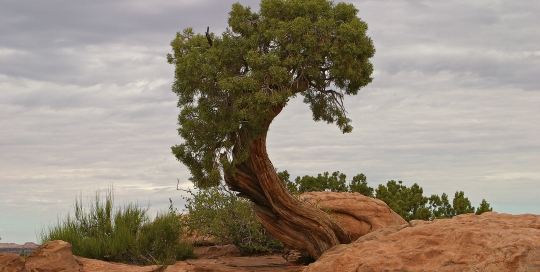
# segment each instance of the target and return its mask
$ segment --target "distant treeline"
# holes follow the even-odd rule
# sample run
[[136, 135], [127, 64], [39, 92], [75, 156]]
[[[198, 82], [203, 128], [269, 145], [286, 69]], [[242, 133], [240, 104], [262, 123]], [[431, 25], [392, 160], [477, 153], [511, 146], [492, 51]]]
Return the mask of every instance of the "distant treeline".
[[0, 245], [0, 253], [10, 253], [22, 255], [28, 255], [32, 253], [35, 248], [22, 248], [24, 249], [18, 248], [2, 248]]
[[463, 191], [456, 191], [452, 203], [450, 203], [448, 194], [444, 193], [441, 196], [434, 194], [429, 197], [424, 196], [422, 187], [415, 183], [410, 187], [403, 185], [402, 181], [389, 180], [385, 186], [381, 184], [375, 189], [368, 186], [365, 174], [359, 174], [355, 176], [347, 183], [346, 175], [337, 171], [330, 174], [327, 172], [313, 176], [308, 176], [298, 177], [291, 182], [290, 175], [286, 170], [282, 172], [277, 172], [280, 178], [292, 194], [297, 195], [307, 192], [313, 191], [356, 192], [366, 196], [374, 197], [383, 201], [393, 210], [401, 216], [407, 221], [419, 219], [420, 220], [431, 220], [439, 218], [450, 218], [456, 215], [468, 213], [472, 213], [481, 214], [492, 210], [490, 205], [484, 198], [477, 208], [473, 207], [469, 199], [465, 197]]

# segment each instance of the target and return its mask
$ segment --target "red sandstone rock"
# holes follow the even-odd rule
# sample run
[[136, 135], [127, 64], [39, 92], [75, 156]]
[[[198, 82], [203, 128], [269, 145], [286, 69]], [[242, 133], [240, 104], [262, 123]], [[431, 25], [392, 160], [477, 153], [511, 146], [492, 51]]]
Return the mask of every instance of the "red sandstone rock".
[[18, 251], [25, 250], [29, 250], [31, 251], [39, 246], [35, 243], [31, 242], [27, 242], [23, 245], [21, 245], [13, 243], [0, 243], [0, 249], [7, 250], [11, 249], [12, 250], [20, 250]]
[[380, 200], [373, 198], [364, 196], [358, 193], [319, 192], [309, 192], [300, 195], [300, 200], [307, 201], [315, 205], [323, 210], [329, 210], [331, 214], [336, 215], [341, 225], [350, 232], [353, 241], [368, 233], [384, 228], [402, 225], [407, 223], [404, 219], [392, 210], [387, 204]]
[[105, 271], [110, 272], [154, 272], [161, 271], [162, 267], [161, 265], [142, 266], [126, 265], [128, 264], [106, 262], [104, 261], [91, 259], [75, 256], [75, 259], [79, 264], [81, 268], [81, 272], [101, 272]]
[[8, 253], [0, 253], [0, 272], [26, 272], [25, 267], [25, 259], [18, 254]]
[[220, 246], [209, 246], [195, 247], [194, 251], [198, 259], [215, 259], [219, 257], [237, 257], [241, 256], [241, 253], [237, 247], [233, 245], [224, 245]]
[[303, 272], [328, 271], [481, 271], [540, 271], [540, 215], [513, 215], [493, 213], [485, 213], [481, 215], [470, 214], [457, 216], [452, 219], [443, 219], [425, 222], [413, 222], [413, 228], [407, 224], [379, 230], [366, 235], [351, 244], [336, 246], [324, 253], [318, 261], [309, 265]]
[[280, 255], [265, 255], [267, 256], [245, 257], [220, 257], [216, 259], [200, 259], [183, 261], [167, 267], [165, 272], [196, 272], [200, 271], [213, 272], [292, 272], [300, 272], [306, 266], [291, 266], [287, 265], [285, 260]]
[[66, 242], [57, 240], [55, 241], [50, 241], [36, 248], [27, 258], [25, 264], [27, 270], [31, 272], [54, 272], [63, 271], [68, 272], [80, 271], [80, 267], [72, 254], [72, 245]]

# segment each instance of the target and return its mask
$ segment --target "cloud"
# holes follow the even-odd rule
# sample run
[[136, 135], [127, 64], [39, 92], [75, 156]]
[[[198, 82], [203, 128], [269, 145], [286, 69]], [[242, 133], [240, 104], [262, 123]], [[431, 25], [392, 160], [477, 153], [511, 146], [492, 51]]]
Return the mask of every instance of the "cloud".
[[[515, 213], [529, 212], [540, 213], [537, 196], [540, 156], [539, 103], [540, 32], [535, 29], [540, 23], [540, 4], [533, 1], [407, 1], [352, 1], [359, 10], [359, 16], [369, 24], [369, 31], [376, 48], [374, 81], [355, 96], [346, 98], [346, 108], [355, 128], [351, 134], [342, 134], [336, 126], [312, 120], [311, 113], [300, 97], [293, 99], [271, 126], [268, 139], [268, 153], [278, 170], [288, 170], [292, 177], [340, 170], [350, 177], [363, 172], [372, 188], [391, 179], [422, 185], [425, 194], [464, 191], [476, 206], [484, 197], [497, 211]], [[177, 178], [182, 189], [191, 186], [188, 170], [171, 155], [170, 147], [183, 141], [177, 134], [176, 96], [170, 91], [174, 67], [166, 63], [165, 55], [170, 51], [169, 44], [176, 32], [192, 26], [196, 32], [204, 32], [207, 26], [215, 33], [224, 32], [232, 1], [95, 1], [77, 2], [62, 0], [38, 2], [8, 0], [3, 2], [0, 14], [0, 146], [0, 207], [0, 224], [3, 242], [35, 241], [35, 231], [70, 212], [76, 195], [93, 196], [95, 191], [114, 186], [117, 205], [127, 200], [151, 205], [151, 213], [167, 208], [169, 197], [179, 209], [183, 206], [182, 192], [176, 191]], [[241, 3], [258, 10], [259, 1], [250, 0]]]
[[540, 39], [540, 34], [532, 28], [540, 22], [534, 11], [540, 11], [540, 6], [526, 1], [519, 1], [511, 4], [504, 1], [475, 2], [457, 1], [444, 2], [392, 1], [356, 1], [360, 11], [359, 14], [370, 26], [369, 34], [373, 39], [378, 52], [374, 59], [375, 67], [384, 75], [394, 75], [403, 71], [416, 71], [423, 74], [431, 75], [443, 72], [459, 77], [463, 84], [475, 85], [479, 83], [490, 87], [509, 86], [530, 90], [538, 90], [539, 81], [534, 68], [540, 66], [539, 49], [535, 40]]
[[228, 12], [233, 1], [220, 1], [211, 5], [204, 1], [193, 2], [189, 1], [162, 1], [149, 5], [144, 1], [97, 1], [77, 3], [63, 0], [46, 2], [32, 3], [25, 1], [7, 1], [0, 12], [0, 35], [4, 38], [0, 47], [0, 73], [11, 77], [87, 86], [91, 84], [106, 83], [126, 84], [136, 74], [154, 77], [160, 74], [173, 78], [165, 70], [171, 71], [170, 65], [166, 63], [165, 55], [170, 51], [169, 44], [176, 32], [192, 26], [198, 31], [204, 31], [208, 25], [213, 32], [220, 33], [225, 30]]

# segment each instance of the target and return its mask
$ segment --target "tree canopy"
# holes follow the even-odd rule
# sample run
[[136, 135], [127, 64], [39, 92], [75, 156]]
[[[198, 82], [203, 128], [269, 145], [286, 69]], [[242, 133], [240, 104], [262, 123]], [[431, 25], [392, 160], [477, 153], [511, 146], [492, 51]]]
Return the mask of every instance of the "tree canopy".
[[325, 0], [261, 0], [260, 12], [254, 12], [238, 3], [233, 5], [229, 15], [227, 30], [220, 37], [210, 32], [196, 35], [191, 27], [179, 32], [171, 43], [173, 52], [167, 56], [168, 62], [175, 66], [175, 78], [172, 89], [178, 96], [179, 118], [179, 133], [185, 142], [172, 148], [174, 155], [190, 169], [193, 181], [198, 187], [216, 186], [222, 178], [222, 173], [234, 173], [236, 165], [247, 160], [251, 143], [265, 134], [271, 121], [292, 98], [300, 93], [312, 111], [314, 120], [335, 123], [344, 134], [352, 130], [351, 121], [346, 115], [343, 101], [344, 95], [356, 95], [360, 89], [372, 81], [373, 67], [369, 60], [376, 53], [372, 41], [366, 34], [367, 25], [356, 16], [358, 11], [353, 5]]

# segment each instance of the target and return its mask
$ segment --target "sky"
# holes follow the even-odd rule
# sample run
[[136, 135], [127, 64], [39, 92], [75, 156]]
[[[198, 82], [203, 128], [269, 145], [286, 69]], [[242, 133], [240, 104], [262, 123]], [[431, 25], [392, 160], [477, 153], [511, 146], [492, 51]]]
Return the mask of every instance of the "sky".
[[[390, 180], [402, 180], [405, 185], [419, 184], [427, 195], [463, 191], [475, 207], [485, 198], [497, 212], [516, 214], [529, 213], [540, 214], [540, 39], [540, 2], [525, 0], [430, 1], [410, 0], [349, 1], [359, 10], [358, 16], [367, 23], [375, 46], [373, 81], [356, 95], [344, 100], [354, 131], [343, 135], [335, 125], [313, 121], [309, 108], [299, 97], [291, 101], [270, 127], [267, 146], [270, 158], [279, 171], [288, 170], [292, 177], [339, 171], [350, 177], [363, 172], [370, 186], [375, 187]], [[0, 234], [3, 243], [39, 242], [38, 233], [72, 213], [76, 197], [88, 199], [112, 186], [116, 205], [132, 202], [148, 208], [151, 216], [168, 207], [169, 197], [181, 211], [184, 193], [175, 189], [192, 187], [189, 171], [171, 153], [170, 147], [183, 141], [177, 134], [177, 97], [171, 90], [174, 68], [165, 61], [175, 33], [189, 27], [200, 33], [208, 28], [219, 36], [226, 29], [228, 13], [234, 1], [226, 0], [136, 0], [50, 1], [2, 0], [0, 4]], [[241, 0], [242, 4], [258, 11], [259, 1]]]

